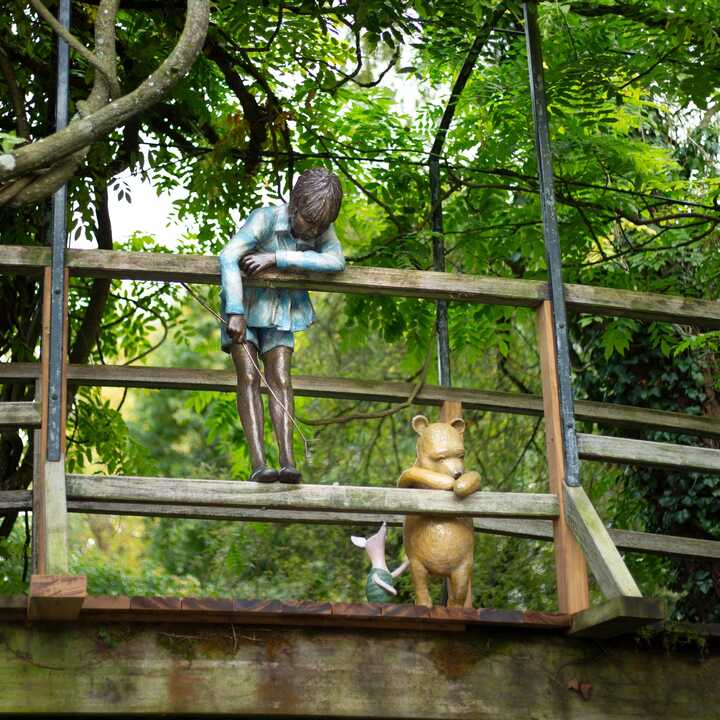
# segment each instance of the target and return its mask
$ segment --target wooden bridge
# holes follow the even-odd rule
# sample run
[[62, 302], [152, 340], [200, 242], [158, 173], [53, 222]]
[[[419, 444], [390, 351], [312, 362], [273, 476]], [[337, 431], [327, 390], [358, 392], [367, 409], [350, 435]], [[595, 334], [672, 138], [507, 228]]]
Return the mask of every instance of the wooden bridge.
[[[565, 485], [550, 302], [546, 283], [383, 268], [352, 268], [339, 275], [271, 273], [247, 281], [263, 285], [526, 306], [536, 308], [544, 396], [424, 386], [414, 402], [454, 413], [461, 407], [545, 417], [549, 480], [546, 494], [483, 492], [459, 502], [450, 494], [392, 488], [311, 485], [271, 486], [220, 480], [65, 475], [64, 462], [45, 459], [49, 357], [45, 343], [40, 363], [0, 364], [0, 383], [36, 383], [36, 401], [0, 405], [0, 424], [34, 428], [38, 448], [33, 490], [0, 494], [0, 511], [33, 510], [33, 574], [29, 596], [0, 600], [0, 688], [0, 712], [55, 712], [62, 707], [78, 713], [208, 713], [396, 717], [529, 717], [541, 707], [548, 717], [698, 716], [702, 697], [718, 696], [709, 668], [718, 668], [714, 655], [698, 665], [692, 655], [668, 654], [649, 646], [640, 653], [632, 640], [612, 639], [663, 619], [659, 602], [642, 597], [618, 550], [720, 560], [720, 542], [605, 528], [582, 488]], [[403, 514], [419, 510], [473, 516], [477, 531], [553, 541], [556, 549], [558, 613], [226, 599], [87, 597], [85, 579], [67, 575], [67, 512], [315, 523], [401, 522]], [[172, 282], [219, 283], [216, 257], [80, 250], [67, 252], [65, 279], [72, 275]], [[720, 326], [720, 303], [585, 286], [566, 286], [569, 307], [578, 312], [667, 320], [714, 328]], [[585, 461], [648, 464], [682, 470], [720, 471], [720, 450], [578, 433], [579, 456]], [[235, 391], [235, 377], [231, 372], [186, 369], [63, 365], [61, 384]], [[576, 417], [602, 427], [651, 428], [699, 436], [720, 437], [720, 419], [594, 402], [576, 402]], [[405, 402], [412, 391], [408, 384], [296, 376], [298, 395]], [[50, 334], [50, 253], [44, 248], [2, 247], [1, 271], [34, 275], [44, 287], [44, 339]], [[607, 599], [601, 606], [589, 607], [585, 559]], [[647, 687], [673, 688], [673, 703], [648, 696]], [[682, 632], [715, 634], [714, 627], [694, 628]], [[507, 689], [522, 680], [522, 697]], [[225, 676], [231, 672], [242, 692]]]
[[[0, 492], [0, 514], [33, 510], [33, 573], [28, 596], [0, 598], [0, 715], [36, 714], [381, 718], [673, 718], [720, 718], [718, 626], [662, 627], [663, 611], [659, 601], [643, 598], [619, 551], [720, 560], [720, 542], [606, 528], [579, 482], [579, 461], [646, 464], [684, 471], [720, 472], [720, 450], [575, 432], [576, 419], [602, 427], [648, 429], [720, 438], [720, 419], [572, 399], [565, 311], [684, 323], [701, 328], [720, 328], [720, 303], [700, 300], [562, 283], [536, 9], [525, 2], [526, 34], [550, 282], [352, 266], [339, 275], [268, 273], [245, 281], [266, 286], [521, 306], [536, 309], [543, 396], [425, 386], [414, 396], [414, 404], [438, 406], [443, 418], [467, 408], [544, 417], [548, 472], [547, 493], [479, 493], [460, 502], [450, 493], [357, 486], [261, 485], [216, 479], [147, 478], [67, 474], [64, 459], [66, 390], [71, 385], [234, 391], [235, 376], [227, 372], [188, 369], [67, 365], [67, 289], [70, 275], [218, 284], [219, 271], [216, 257], [65, 249], [64, 196], [56, 202], [53, 249], [0, 246], [0, 271], [29, 274], [43, 285], [41, 362], [0, 364], [0, 383], [35, 384], [35, 401], [0, 404], [0, 427], [24, 427], [35, 433], [33, 490]], [[86, 578], [69, 575], [67, 519], [70, 512], [169, 517], [345, 524], [385, 521], [397, 525], [408, 512], [472, 516], [477, 531], [550, 541], [555, 545], [558, 612], [228, 599], [87, 596]], [[295, 376], [294, 389], [301, 395], [405, 403], [414, 389], [402, 383]], [[587, 566], [593, 574], [606, 601], [590, 608]], [[627, 635], [650, 624], [660, 634], [640, 640]]]

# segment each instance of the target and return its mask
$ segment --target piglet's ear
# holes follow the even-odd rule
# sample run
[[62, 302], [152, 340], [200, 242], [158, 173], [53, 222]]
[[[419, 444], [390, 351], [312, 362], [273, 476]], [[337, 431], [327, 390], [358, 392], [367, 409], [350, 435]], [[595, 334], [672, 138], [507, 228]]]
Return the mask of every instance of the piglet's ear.
[[449, 423], [453, 428], [461, 434], [463, 434], [465, 429], [465, 421], [460, 418], [455, 418]]
[[428, 419], [423, 415], [416, 415], [411, 422], [412, 427], [417, 434], [421, 434], [424, 429], [429, 425]]
[[365, 548], [367, 541], [364, 537], [356, 536], [351, 536], [351, 540], [354, 545], [360, 548]]

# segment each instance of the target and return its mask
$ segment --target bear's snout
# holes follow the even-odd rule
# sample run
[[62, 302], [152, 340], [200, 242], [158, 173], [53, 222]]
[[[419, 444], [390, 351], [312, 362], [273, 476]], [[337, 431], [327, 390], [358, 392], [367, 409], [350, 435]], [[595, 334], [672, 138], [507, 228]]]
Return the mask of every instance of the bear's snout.
[[457, 470], [453, 472], [453, 477], [454, 479], [458, 479], [462, 474], [462, 472], [458, 470]]

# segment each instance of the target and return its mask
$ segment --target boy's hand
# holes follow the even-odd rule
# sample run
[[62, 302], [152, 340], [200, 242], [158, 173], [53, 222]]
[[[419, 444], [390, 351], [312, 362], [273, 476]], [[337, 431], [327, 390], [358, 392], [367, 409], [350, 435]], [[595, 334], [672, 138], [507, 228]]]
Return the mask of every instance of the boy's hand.
[[252, 253], [243, 257], [241, 261], [241, 267], [244, 273], [248, 275], [252, 275], [258, 273], [275, 265], [276, 261], [276, 257], [275, 253]]
[[246, 319], [244, 315], [234, 314], [228, 316], [228, 323], [227, 330], [234, 343], [239, 344], [243, 342], [245, 338], [246, 326]]

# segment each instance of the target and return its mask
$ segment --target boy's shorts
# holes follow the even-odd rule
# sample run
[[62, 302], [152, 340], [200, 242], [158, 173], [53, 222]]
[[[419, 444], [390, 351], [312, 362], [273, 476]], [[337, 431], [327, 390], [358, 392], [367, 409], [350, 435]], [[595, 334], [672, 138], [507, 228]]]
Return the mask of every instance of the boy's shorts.
[[[280, 330], [276, 328], [260, 328], [246, 327], [245, 341], [254, 344], [261, 356], [273, 349], [280, 346], [294, 348], [294, 335], [292, 331]], [[222, 349], [226, 352], [230, 352], [232, 344], [232, 340], [223, 325]]]

